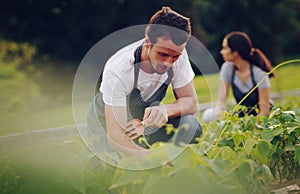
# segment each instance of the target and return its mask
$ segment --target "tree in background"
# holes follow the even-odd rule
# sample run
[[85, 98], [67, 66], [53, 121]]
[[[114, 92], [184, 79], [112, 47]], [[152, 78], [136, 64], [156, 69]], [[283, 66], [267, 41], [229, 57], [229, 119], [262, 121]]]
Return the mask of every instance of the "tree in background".
[[93, 0], [89, 1], [79, 0], [53, 0], [49, 1], [39, 0], [2, 0], [0, 4], [0, 37], [3, 39], [8, 39], [20, 42], [29, 42], [37, 47], [42, 54], [48, 54], [52, 56], [69, 59], [80, 60], [93, 45], [102, 38], [111, 33], [122, 28], [145, 23], [153, 11], [160, 9], [162, 5], [166, 5], [170, 6], [175, 10], [179, 10], [191, 19], [193, 30], [193, 35], [201, 41], [213, 54], [219, 64], [221, 59], [219, 55], [220, 45], [223, 36], [230, 31], [237, 30], [244, 31], [250, 35], [254, 42], [258, 44], [256, 46], [261, 48], [275, 64], [282, 60], [282, 57], [297, 55], [298, 46], [300, 42], [299, 36], [300, 32], [300, 1], [296, 0], [254, 0], [250, 1], [230, 0], [153, 0], [149, 1], [129, 0], [112, 0], [108, 1], [100, 0]]
[[299, 54], [297, 46], [300, 42], [299, 36], [300, 34], [300, 1], [292, 0], [258, 0], [250, 1], [228, 0], [194, 0], [194, 9], [198, 10], [200, 23], [202, 23], [208, 35], [207, 45], [215, 55], [216, 58], [219, 58], [218, 53], [219, 52], [222, 39], [226, 33], [237, 30], [244, 31], [250, 35], [254, 42], [259, 45], [253, 45], [261, 48], [268, 54], [274, 64], [278, 63], [282, 60], [283, 56], [290, 56]]

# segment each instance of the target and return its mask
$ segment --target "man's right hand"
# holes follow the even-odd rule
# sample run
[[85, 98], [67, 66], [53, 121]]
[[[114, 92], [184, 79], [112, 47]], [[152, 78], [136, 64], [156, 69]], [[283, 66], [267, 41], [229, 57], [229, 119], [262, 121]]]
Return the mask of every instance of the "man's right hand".
[[147, 107], [145, 110], [144, 116], [143, 118], [145, 126], [148, 126], [160, 128], [168, 122], [168, 115], [166, 107], [162, 106], [155, 106], [151, 107]]

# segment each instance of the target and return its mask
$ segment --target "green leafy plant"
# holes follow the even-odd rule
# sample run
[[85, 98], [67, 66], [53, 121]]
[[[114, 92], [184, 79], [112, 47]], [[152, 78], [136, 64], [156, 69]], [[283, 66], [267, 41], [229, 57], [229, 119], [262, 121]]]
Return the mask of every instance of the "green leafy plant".
[[[122, 193], [139, 193], [142, 189], [143, 193], [167, 193], [165, 192], [177, 193], [266, 193], [272, 177], [276, 178], [277, 173], [280, 177], [280, 181], [284, 178], [289, 179], [296, 178], [299, 173], [299, 120], [297, 115], [292, 111], [279, 109], [275, 109], [266, 117], [262, 117], [262, 126], [258, 125], [256, 117], [252, 116], [238, 117], [237, 112], [245, 110], [240, 101], [234, 108], [232, 112], [225, 113], [224, 117], [209, 124], [203, 126], [203, 134], [197, 145], [190, 145], [176, 158], [167, 164], [172, 165], [163, 165], [159, 168], [142, 172], [118, 169], [110, 189], [122, 188]], [[161, 158], [168, 158], [166, 151], [172, 149], [169, 144], [160, 143], [159, 148], [151, 149], [150, 155], [145, 162], [152, 162], [157, 160], [157, 155]], [[132, 159], [125, 158], [121, 161], [122, 165], [128, 164], [128, 168], [135, 163]], [[274, 70], [286, 64], [294, 62], [299, 62], [299, 60], [292, 60], [278, 65]], [[181, 180], [185, 180], [184, 184], [179, 184]], [[248, 95], [259, 85], [258, 84]]]
[[265, 140], [271, 143], [274, 147], [275, 151], [271, 158], [269, 166], [274, 177], [279, 176], [281, 183], [283, 179], [291, 180], [300, 177], [300, 154], [299, 150], [300, 146], [300, 125], [299, 116], [296, 116], [295, 111], [285, 111], [279, 108], [278, 109], [273, 110], [269, 116], [269, 117], [264, 120], [264, 128], [265, 130], [261, 133], [261, 137]]

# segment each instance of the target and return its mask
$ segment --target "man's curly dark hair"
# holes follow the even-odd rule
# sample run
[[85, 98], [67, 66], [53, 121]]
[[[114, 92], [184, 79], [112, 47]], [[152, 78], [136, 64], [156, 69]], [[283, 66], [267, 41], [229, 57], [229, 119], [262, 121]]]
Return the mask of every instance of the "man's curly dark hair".
[[186, 17], [181, 15], [174, 11], [169, 7], [164, 7], [153, 15], [149, 21], [146, 29], [146, 33], [149, 37], [151, 44], [155, 44], [157, 40], [158, 37], [167, 37], [171, 39], [176, 45], [180, 45], [188, 41], [189, 38], [191, 34], [191, 28], [190, 19]]

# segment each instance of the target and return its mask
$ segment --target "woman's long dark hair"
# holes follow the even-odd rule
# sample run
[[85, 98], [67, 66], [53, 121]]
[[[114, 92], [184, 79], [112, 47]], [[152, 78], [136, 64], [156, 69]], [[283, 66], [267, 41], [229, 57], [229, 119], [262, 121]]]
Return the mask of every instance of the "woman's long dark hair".
[[[253, 48], [252, 42], [248, 35], [247, 34], [243, 32], [236, 31], [228, 34], [224, 37], [227, 39], [229, 48], [233, 51], [237, 51], [241, 56], [244, 59], [257, 66], [266, 72], [270, 72], [272, 70], [272, 66], [270, 61], [269, 60], [261, 50], [256, 48]], [[275, 77], [274, 72], [273, 72], [269, 74], [269, 77]]]

